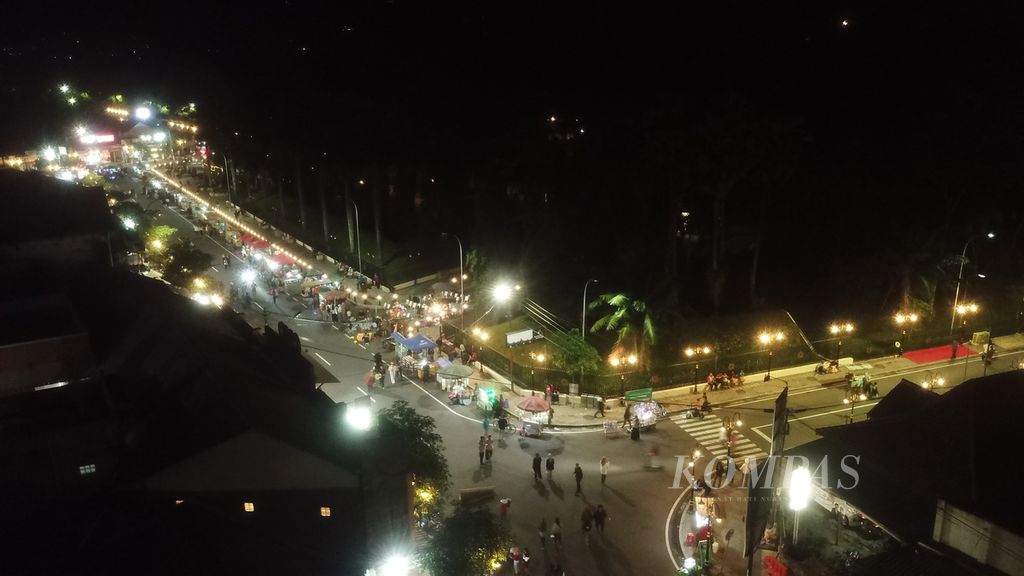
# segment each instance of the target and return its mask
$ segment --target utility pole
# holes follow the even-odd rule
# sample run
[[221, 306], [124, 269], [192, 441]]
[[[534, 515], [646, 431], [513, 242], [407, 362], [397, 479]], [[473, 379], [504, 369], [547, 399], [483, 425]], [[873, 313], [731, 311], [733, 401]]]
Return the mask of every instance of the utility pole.
[[327, 174], [322, 171], [318, 176], [320, 202], [321, 206], [321, 214], [325, 245], [329, 246], [330, 239], [327, 210], [327, 190], [328, 186], [327, 181]]
[[349, 206], [350, 204], [354, 204], [351, 194], [350, 184], [346, 174], [344, 181], [344, 195], [346, 214], [346, 219], [348, 234], [349, 253], [355, 251], [356, 247], [353, 219], [353, 213]]
[[377, 262], [378, 267], [382, 265], [383, 261], [382, 256], [382, 239], [381, 222], [382, 220], [379, 188], [378, 169], [374, 166], [372, 175], [371, 184], [372, 190], [371, 190], [373, 205], [374, 215]]
[[303, 176], [301, 159], [296, 159], [296, 187], [298, 196], [299, 208], [299, 221], [301, 226], [305, 231], [307, 222], [306, 218], [303, 185]]

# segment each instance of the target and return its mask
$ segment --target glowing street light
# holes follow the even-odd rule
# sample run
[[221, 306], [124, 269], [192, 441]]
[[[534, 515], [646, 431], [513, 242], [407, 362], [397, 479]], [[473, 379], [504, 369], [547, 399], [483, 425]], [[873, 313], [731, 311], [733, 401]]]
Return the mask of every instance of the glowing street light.
[[67, 83], [59, 85], [59, 90], [62, 94], [66, 94], [70, 91], [70, 87]]
[[915, 325], [919, 320], [918, 314], [911, 312], [907, 313], [899, 312], [892, 318], [901, 331], [902, 336], [901, 341], [897, 341], [895, 346], [896, 350], [896, 355], [899, 356], [902, 348], [904, 350], [908, 349], [909, 335]]
[[836, 347], [835, 360], [837, 367], [838, 365], [841, 351], [842, 340], [843, 334], [851, 334], [854, 330], [854, 325], [848, 321], [844, 323], [834, 323], [829, 326], [829, 331], [836, 339]]
[[[543, 364], [547, 358], [544, 353], [539, 353], [531, 352], [529, 355], [531, 359], [531, 389], [536, 389], [535, 382], [535, 377], [534, 368], [537, 363]], [[514, 381], [513, 384], [513, 394], [514, 392]]]
[[243, 282], [247, 284], [251, 284], [255, 281], [256, 277], [256, 272], [251, 269], [246, 269], [241, 272], [240, 276]]
[[795, 511], [793, 544], [796, 545], [798, 541], [800, 511], [807, 507], [811, 496], [811, 478], [810, 473], [806, 468], [801, 466], [792, 471], [788, 491], [790, 509]]
[[[963, 276], [963, 270], [966, 259], [966, 253], [969, 246], [978, 236], [975, 235], [968, 239], [963, 248], [960, 260], [960, 265], [958, 274], [953, 306], [954, 313], [952, 316], [949, 334], [952, 336], [956, 320], [956, 314], [959, 310], [960, 294], [960, 289]], [[995, 239], [995, 232], [989, 232], [984, 235], [987, 239]]]
[[400, 554], [395, 554], [388, 558], [376, 571], [376, 576], [407, 576], [411, 568], [411, 561], [407, 556]]
[[507, 284], [502, 283], [494, 287], [493, 296], [496, 301], [500, 303], [504, 303], [511, 299], [513, 292], [513, 287]]
[[687, 347], [684, 351], [685, 356], [689, 359], [696, 359], [693, 370], [693, 388], [692, 393], [696, 394], [698, 380], [700, 355], [710, 355], [712, 349], [708, 346], [696, 346], [694, 347]]
[[43, 149], [43, 155], [44, 159], [48, 162], [52, 162], [56, 160], [57, 156], [56, 150], [52, 147], [47, 147]]
[[121, 220], [124, 227], [128, 230], [136, 230], [137, 224], [134, 219], [130, 218], [131, 217], [127, 217]]
[[354, 429], [364, 431], [369, 430], [372, 423], [372, 418], [369, 407], [364, 406], [348, 406], [345, 412], [345, 422]]
[[152, 116], [152, 111], [148, 107], [144, 106], [140, 106], [135, 109], [134, 114], [137, 120], [144, 121], [149, 120]]
[[768, 355], [768, 361], [766, 374], [763, 381], [768, 381], [772, 378], [770, 372], [773, 353], [773, 345], [778, 342], [782, 342], [785, 338], [783, 331], [777, 331], [773, 333], [769, 331], [763, 331], [758, 337], [760, 342], [767, 347]]

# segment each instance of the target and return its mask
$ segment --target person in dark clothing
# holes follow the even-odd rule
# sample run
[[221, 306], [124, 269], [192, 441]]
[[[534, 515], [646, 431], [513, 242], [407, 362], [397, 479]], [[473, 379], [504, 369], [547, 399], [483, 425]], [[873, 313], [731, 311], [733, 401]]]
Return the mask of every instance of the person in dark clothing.
[[599, 414], [602, 418], [606, 416], [604, 412], [605, 410], [605, 404], [604, 399], [599, 397], [596, 403], [596, 411], [594, 415], [595, 419]]
[[555, 461], [553, 455], [550, 453], [548, 453], [546, 463], [546, 469], [548, 474], [548, 478], [551, 479], [553, 474], [553, 472], [555, 465]]
[[534, 474], [534, 479], [537, 481], [541, 480], [541, 464], [542, 460], [540, 454], [536, 453], [532, 463]]
[[[581, 494], [581, 482], [583, 477], [583, 473], [582, 469], [578, 463], [576, 463], [573, 475], [575, 479], [576, 483], [576, 494]], [[537, 462], [539, 462], [539, 454], [538, 456]]]
[[593, 514], [594, 523], [598, 531], [602, 533], [604, 532], [605, 522], [607, 518], [607, 512], [603, 506], [604, 505], [599, 504]]

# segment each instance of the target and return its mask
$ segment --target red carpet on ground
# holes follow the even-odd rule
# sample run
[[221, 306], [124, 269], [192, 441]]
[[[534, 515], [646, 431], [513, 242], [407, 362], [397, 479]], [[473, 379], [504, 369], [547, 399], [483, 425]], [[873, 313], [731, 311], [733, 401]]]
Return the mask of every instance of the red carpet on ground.
[[[904, 357], [916, 363], [928, 363], [952, 359], [953, 349], [952, 344], [938, 347], [911, 351], [903, 354]], [[957, 349], [956, 358], [962, 358], [971, 355], [977, 354], [977, 352], [962, 344]]]

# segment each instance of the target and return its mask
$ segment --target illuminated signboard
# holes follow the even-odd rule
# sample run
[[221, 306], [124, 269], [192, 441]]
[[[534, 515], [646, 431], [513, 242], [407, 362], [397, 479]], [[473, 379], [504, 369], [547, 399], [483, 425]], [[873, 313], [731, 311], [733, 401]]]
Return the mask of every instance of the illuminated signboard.
[[80, 142], [83, 144], [88, 144], [107, 143], [114, 142], [115, 138], [113, 134], [85, 134], [80, 137]]

